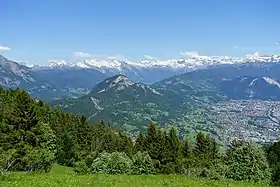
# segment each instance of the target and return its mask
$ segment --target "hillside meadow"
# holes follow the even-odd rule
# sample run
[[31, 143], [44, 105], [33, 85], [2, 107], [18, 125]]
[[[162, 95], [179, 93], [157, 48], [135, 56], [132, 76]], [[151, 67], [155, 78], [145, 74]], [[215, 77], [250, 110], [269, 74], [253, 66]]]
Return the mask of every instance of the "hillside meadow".
[[149, 186], [153, 187], [160, 186], [174, 186], [178, 187], [182, 186], [189, 187], [252, 187], [268, 187], [265, 185], [251, 183], [230, 181], [216, 181], [206, 180], [199, 178], [194, 179], [190, 178], [180, 175], [104, 175], [98, 174], [78, 175], [74, 174], [71, 168], [55, 165], [52, 169], [50, 173], [35, 173], [29, 174], [22, 172], [9, 173], [4, 175], [5, 176], [0, 176], [0, 186], [7, 187], [28, 187], [32, 186], [41, 187], [47, 186], [46, 187], [54, 186], [52, 187], [71, 186], [86, 186], [107, 187], [111, 186], [118, 187], [140, 187]]

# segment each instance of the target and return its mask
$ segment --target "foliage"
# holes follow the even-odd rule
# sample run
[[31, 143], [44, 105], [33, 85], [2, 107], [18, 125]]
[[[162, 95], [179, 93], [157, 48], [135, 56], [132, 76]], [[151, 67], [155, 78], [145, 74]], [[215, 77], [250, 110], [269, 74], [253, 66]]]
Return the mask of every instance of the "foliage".
[[54, 158], [54, 154], [49, 150], [41, 148], [31, 148], [30, 146], [30, 148], [26, 153], [22, 160], [25, 164], [26, 168], [25, 166], [26, 171], [30, 172], [35, 171], [43, 171], [47, 172], [50, 171]]
[[2, 174], [6, 172], [12, 167], [13, 167], [13, 166], [17, 160], [18, 154], [17, 156], [17, 151], [14, 149], [10, 149], [6, 151], [4, 150], [0, 147], [0, 174]]
[[272, 184], [275, 185], [280, 186], [280, 141], [279, 141], [265, 147], [265, 150], [267, 154], [267, 159], [270, 165], [272, 172]]
[[98, 173], [115, 174], [130, 173], [131, 165], [132, 167], [132, 162], [128, 156], [124, 153], [115, 152], [111, 153], [109, 153], [103, 152], [105, 153], [101, 153], [101, 154], [98, 158], [94, 160], [90, 168], [92, 173]]
[[269, 165], [266, 159], [264, 151], [252, 143], [242, 141], [238, 141], [237, 140], [233, 141], [230, 147], [227, 151], [226, 159], [228, 167], [227, 177], [236, 180], [240, 180], [256, 182], [269, 183], [271, 175]]
[[141, 133], [143, 132], [139, 132], [139, 133], [136, 139], [135, 144], [134, 146], [136, 151], [144, 151], [145, 149], [144, 144], [145, 146], [145, 138], [143, 134]]
[[151, 174], [155, 172], [154, 166], [153, 165], [152, 160], [147, 152], [142, 152], [138, 151], [134, 156], [132, 160], [132, 167], [131, 169], [133, 174]]

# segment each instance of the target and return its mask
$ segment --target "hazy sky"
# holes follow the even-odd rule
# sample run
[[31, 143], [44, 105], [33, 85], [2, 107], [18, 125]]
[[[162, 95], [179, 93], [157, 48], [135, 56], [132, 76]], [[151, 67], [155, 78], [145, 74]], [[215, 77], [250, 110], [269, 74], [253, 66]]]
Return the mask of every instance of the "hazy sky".
[[230, 55], [239, 56], [257, 51], [266, 54], [280, 54], [280, 10], [280, 0], [138, 0], [47, 0], [43, 1], [35, 0], [1, 0], [0, 33], [0, 54], [12, 59], [26, 61], [30, 63], [45, 63], [51, 59], [60, 59], [97, 58], [104, 58], [108, 56], [118, 58], [126, 57], [132, 59], [143, 59], [145, 55], [162, 59], [183, 57], [179, 52], [196, 51], [203, 55]]

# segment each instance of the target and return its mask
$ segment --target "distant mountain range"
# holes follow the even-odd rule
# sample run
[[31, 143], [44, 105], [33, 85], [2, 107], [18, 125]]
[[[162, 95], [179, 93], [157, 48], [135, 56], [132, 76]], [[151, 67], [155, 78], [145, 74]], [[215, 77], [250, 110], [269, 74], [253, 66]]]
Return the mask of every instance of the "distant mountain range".
[[[30, 65], [34, 71], [38, 71], [52, 77], [52, 72], [56, 69], [61, 69], [68, 70], [73, 70], [69, 74], [76, 76], [74, 70], [82, 70], [93, 71], [95, 70], [103, 74], [107, 78], [114, 75], [121, 74], [126, 76], [130, 79], [136, 82], [141, 82], [147, 84], [152, 84], [175, 75], [179, 75], [180, 74], [198, 69], [224, 64], [226, 65], [231, 64], [254, 63], [273, 63], [280, 62], [280, 56], [272, 55], [274, 56], [263, 56], [257, 53], [241, 58], [226, 56], [215, 56], [211, 57], [203, 56], [193, 56], [189, 59], [154, 60], [156, 59], [138, 61], [109, 59], [107, 60], [103, 60], [89, 59], [72, 63], [64, 61], [53, 61], [46, 65]], [[95, 77], [89, 75], [88, 79], [95, 79]], [[77, 71], [78, 73], [81, 71]]]
[[181, 134], [187, 134], [191, 137], [198, 131], [210, 132], [222, 142], [228, 142], [235, 138], [251, 139], [260, 142], [269, 142], [274, 141], [279, 137], [280, 125], [280, 58], [276, 56], [262, 56], [255, 54], [242, 59], [226, 57], [198, 57], [188, 60], [160, 61], [151, 61], [141, 64], [127, 61], [109, 60], [99, 64], [92, 61], [88, 66], [69, 65], [65, 62], [56, 65], [35, 67], [30, 68], [0, 56], [0, 85], [6, 88], [14, 88], [19, 87], [28, 91], [34, 97], [50, 101], [52, 105], [60, 105], [64, 110], [85, 115], [91, 121], [102, 119], [114, 125], [125, 129], [129, 133], [134, 134], [138, 131], [146, 128], [147, 123], [153, 121], [162, 125], [162, 127], [176, 126]]
[[0, 86], [7, 88], [13, 89], [17, 88], [21, 88], [26, 90], [35, 97], [41, 97], [45, 99], [51, 99], [56, 96], [54, 95], [59, 92], [57, 92], [56, 88], [47, 81], [43, 79], [40, 75], [33, 71], [32, 70], [32, 69], [25, 66], [19, 64], [4, 57], [0, 55]]

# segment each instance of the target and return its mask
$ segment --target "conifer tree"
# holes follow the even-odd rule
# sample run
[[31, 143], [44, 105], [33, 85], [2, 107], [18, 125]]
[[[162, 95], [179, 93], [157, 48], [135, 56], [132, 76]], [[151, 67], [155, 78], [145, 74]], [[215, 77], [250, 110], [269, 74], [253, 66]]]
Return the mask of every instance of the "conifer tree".
[[145, 149], [149, 151], [148, 152], [151, 158], [154, 159], [158, 160], [159, 159], [160, 147], [160, 134], [158, 130], [156, 128], [155, 124], [151, 123], [150, 124], [148, 128], [147, 133], [147, 134], [145, 142]]
[[119, 139], [118, 150], [119, 152], [123, 152], [126, 153], [127, 156], [132, 157], [133, 153], [134, 153], [134, 149], [133, 144], [131, 138], [127, 136], [121, 132], [119, 132]]
[[171, 162], [176, 162], [178, 157], [180, 156], [180, 144], [179, 139], [177, 135], [177, 133], [175, 129], [176, 128], [172, 128], [169, 133], [169, 136], [168, 140], [170, 145], [171, 157]]
[[216, 139], [213, 139], [211, 142], [211, 158], [214, 159], [218, 159], [219, 157], [219, 147], [216, 141]]
[[139, 132], [139, 133], [135, 141], [135, 145], [134, 146], [136, 151], [140, 151], [141, 152], [146, 151], [145, 146], [145, 138], [143, 134], [141, 133], [143, 132]]
[[190, 157], [192, 152], [191, 151], [191, 145], [189, 141], [187, 140], [186, 139], [183, 143], [182, 148], [182, 156], [185, 158]]
[[77, 146], [74, 141], [73, 137], [69, 132], [65, 132], [61, 139], [61, 142], [59, 146], [58, 153], [58, 163], [62, 164], [63, 165], [69, 166], [73, 166], [76, 161], [77, 157]]
[[202, 159], [209, 158], [209, 156], [211, 153], [211, 142], [210, 137], [205, 135], [201, 132], [200, 132], [197, 134], [195, 148], [194, 147], [194, 152], [195, 156]]

